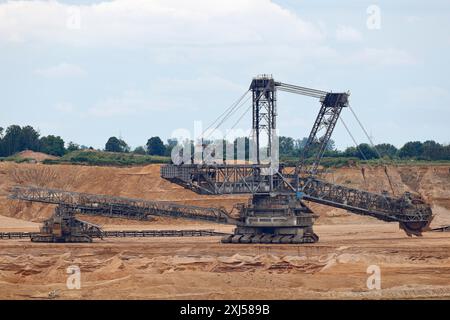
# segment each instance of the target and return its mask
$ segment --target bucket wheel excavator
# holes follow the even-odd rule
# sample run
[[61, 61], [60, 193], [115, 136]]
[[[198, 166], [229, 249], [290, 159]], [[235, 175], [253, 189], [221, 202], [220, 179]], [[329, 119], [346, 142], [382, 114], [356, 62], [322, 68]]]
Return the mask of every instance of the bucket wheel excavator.
[[[410, 236], [419, 236], [427, 230], [432, 219], [431, 207], [418, 196], [407, 193], [399, 197], [365, 191], [325, 181], [318, 177], [319, 165], [343, 108], [349, 107], [349, 93], [336, 93], [307, 88], [275, 81], [271, 76], [261, 75], [253, 79], [248, 90], [252, 96], [252, 130], [256, 153], [256, 162], [243, 164], [218, 162], [212, 163], [189, 163], [185, 162], [161, 166], [161, 177], [200, 194], [220, 195], [229, 194], [247, 194], [251, 196], [248, 204], [238, 205], [239, 215], [235, 220], [228, 216], [236, 226], [233, 234], [222, 237], [222, 243], [313, 243], [320, 240], [313, 230], [314, 221], [317, 217], [308, 206], [306, 201], [336, 208], [340, 208], [359, 215], [366, 215], [388, 222], [398, 222], [400, 227]], [[277, 112], [276, 105], [278, 90], [319, 99], [321, 106], [319, 112], [302, 153], [295, 166], [289, 167], [281, 164], [274, 169], [274, 162], [265, 162], [260, 159], [260, 139], [264, 134], [267, 142], [266, 155], [271, 159], [275, 159], [277, 150], [275, 133]], [[187, 158], [180, 154], [179, 158]]]
[[[39, 233], [18, 232], [0, 233], [0, 239], [29, 238], [36, 242], [91, 242], [94, 238], [117, 237], [198, 236], [222, 236], [222, 243], [274, 243], [293, 244], [318, 242], [319, 238], [313, 231], [313, 224], [317, 217], [307, 205], [307, 201], [345, 210], [356, 214], [369, 216], [388, 222], [398, 222], [400, 227], [410, 236], [419, 236], [428, 229], [433, 216], [430, 206], [419, 197], [406, 193], [400, 197], [391, 196], [386, 193], [374, 193], [336, 184], [320, 179], [318, 175], [319, 165], [343, 108], [348, 106], [348, 93], [334, 93], [277, 82], [271, 76], [264, 75], [254, 78], [248, 91], [252, 96], [252, 143], [256, 151], [251, 163], [238, 164], [234, 161], [224, 162], [222, 157], [213, 163], [206, 161], [195, 163], [182, 162], [161, 167], [161, 177], [200, 194], [218, 195], [231, 194], [249, 194], [250, 198], [248, 204], [237, 204], [238, 217], [221, 208], [210, 208], [147, 200], [82, 193], [31, 186], [17, 186], [12, 189], [9, 198], [20, 201], [35, 202], [57, 205], [53, 216], [44, 222]], [[276, 108], [277, 90], [318, 98], [321, 104], [320, 110], [302, 153], [295, 166], [277, 165]], [[76, 218], [77, 214], [144, 220], [149, 220], [156, 216], [201, 220], [210, 222], [235, 225], [234, 234], [227, 234], [206, 230], [151, 230], [129, 231], [103, 231], [99, 226]], [[260, 138], [267, 138], [267, 148], [260, 148]], [[192, 159], [180, 153], [176, 159]], [[260, 157], [260, 149], [266, 150], [264, 157]], [[206, 158], [213, 158], [214, 148], [209, 156], [206, 152]]]

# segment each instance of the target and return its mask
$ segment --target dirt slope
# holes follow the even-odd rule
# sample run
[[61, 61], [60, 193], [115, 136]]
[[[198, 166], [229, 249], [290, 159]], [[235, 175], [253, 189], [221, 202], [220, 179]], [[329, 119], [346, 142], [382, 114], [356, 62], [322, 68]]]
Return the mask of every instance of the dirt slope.
[[[51, 214], [52, 206], [41, 204], [30, 204], [7, 200], [8, 189], [14, 185], [32, 185], [44, 187], [66, 189], [64, 190], [138, 198], [153, 200], [171, 201], [202, 206], [210, 206], [221, 205], [231, 209], [234, 203], [241, 201], [246, 201], [246, 197], [227, 196], [215, 197], [198, 195], [190, 191], [161, 179], [159, 175], [159, 165], [151, 165], [143, 167], [124, 168], [59, 165], [0, 163], [0, 214], [33, 221], [40, 221]], [[218, 205], [216, 199], [221, 198]]]
[[43, 160], [50, 159], [57, 159], [58, 157], [44, 153], [40, 152], [37, 152], [29, 150], [25, 150], [25, 151], [20, 152], [15, 155], [16, 156], [21, 159], [32, 159], [42, 163]]

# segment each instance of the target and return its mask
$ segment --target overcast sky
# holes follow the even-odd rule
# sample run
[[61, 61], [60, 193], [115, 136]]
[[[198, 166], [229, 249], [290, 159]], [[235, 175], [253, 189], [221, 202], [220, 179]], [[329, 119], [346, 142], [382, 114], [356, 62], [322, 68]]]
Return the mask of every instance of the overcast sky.
[[[62, 1], [0, 1], [0, 126], [29, 124], [39, 129], [42, 135], [57, 134], [66, 140], [102, 149], [109, 136], [120, 136], [133, 147], [144, 144], [149, 137], [157, 135], [166, 140], [176, 128], [184, 128], [193, 131], [195, 121], [201, 120], [207, 126], [247, 89], [252, 77], [262, 73], [271, 74], [279, 81], [330, 91], [351, 91], [350, 103], [376, 143], [389, 142], [400, 147], [405, 141], [433, 139], [442, 143], [450, 143], [450, 1], [367, 1], [223, 0], [166, 0]], [[308, 135], [320, 105], [317, 100], [280, 92], [278, 98], [278, 134], [300, 138]], [[340, 122], [333, 137], [339, 149], [353, 145], [350, 138]], [[358, 142], [367, 142], [348, 109], [342, 115]], [[248, 114], [238, 126], [244, 130], [252, 125]], [[231, 119], [223, 128], [231, 127], [236, 119]]]

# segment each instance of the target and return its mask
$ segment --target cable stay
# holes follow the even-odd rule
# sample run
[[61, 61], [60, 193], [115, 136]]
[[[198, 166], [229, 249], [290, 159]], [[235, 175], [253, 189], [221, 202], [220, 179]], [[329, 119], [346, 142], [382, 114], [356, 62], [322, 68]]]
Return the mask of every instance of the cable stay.
[[203, 131], [201, 135], [202, 139], [204, 135], [213, 125], [215, 125], [219, 120], [219, 122], [215, 128], [210, 132], [206, 138], [208, 138], [212, 133], [213, 132], [219, 128], [221, 124], [227, 120], [235, 111], [235, 110], [240, 108], [241, 107], [241, 103], [244, 98], [248, 94], [249, 90], [246, 90], [243, 95], [241, 95], [239, 99], [236, 101], [221, 114], [205, 129]]
[[367, 138], [371, 146], [375, 151], [377, 153], [378, 157], [383, 164], [384, 166], [384, 172], [388, 180], [391, 190], [394, 196], [396, 194], [391, 178], [389, 175], [386, 164], [383, 159], [379, 151], [376, 147], [367, 131], [357, 116], [354, 110], [353, 110], [350, 105], [349, 108], [354, 117], [363, 131]]
[[[249, 112], [252, 107], [252, 105], [250, 105], [244, 112], [236, 121], [232, 126], [230, 129], [231, 130], [232, 130], [238, 125], [245, 115]], [[269, 84], [266, 85], [266, 86], [261, 92], [256, 99], [256, 101], [260, 100], [260, 99], [266, 92], [269, 88]], [[244, 104], [248, 101], [250, 97], [248, 97], [244, 103], [242, 104]], [[225, 139], [227, 136], [228, 135], [225, 135]], [[250, 132], [250, 134], [249, 137], [251, 134]]]

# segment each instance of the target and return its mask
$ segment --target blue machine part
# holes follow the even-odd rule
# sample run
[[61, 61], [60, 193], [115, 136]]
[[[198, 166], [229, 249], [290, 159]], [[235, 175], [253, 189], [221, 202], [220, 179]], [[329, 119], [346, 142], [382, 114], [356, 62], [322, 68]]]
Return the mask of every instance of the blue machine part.
[[304, 193], [299, 191], [295, 193], [297, 194], [296, 195], [297, 199], [302, 199], [304, 195]]

